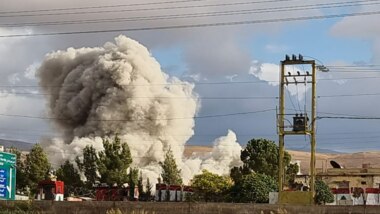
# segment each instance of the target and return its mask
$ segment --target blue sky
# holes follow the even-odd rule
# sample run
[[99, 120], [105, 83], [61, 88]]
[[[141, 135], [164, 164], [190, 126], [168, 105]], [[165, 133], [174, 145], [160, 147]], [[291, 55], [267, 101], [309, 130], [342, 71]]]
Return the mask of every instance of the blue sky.
[[[1, 110], [0, 127], [4, 130], [1, 137], [37, 142], [42, 138], [60, 135], [50, 121], [12, 117], [12, 115], [30, 115], [35, 116], [48, 115], [44, 97], [18, 94], [14, 92], [37, 92], [39, 87], [18, 89], [18, 85], [38, 85], [38, 79], [32, 75], [47, 53], [72, 47], [98, 47], [120, 34], [124, 34], [146, 46], [161, 65], [163, 72], [195, 84], [194, 92], [200, 95], [200, 105], [198, 116], [258, 111], [276, 107], [278, 101], [274, 99], [270, 100], [248, 99], [244, 100], [218, 100], [202, 99], [202, 97], [230, 96], [237, 97], [278, 96], [278, 85], [274, 85], [269, 82], [278, 76], [278, 62], [283, 60], [285, 54], [301, 54], [315, 58], [326, 65], [380, 64], [380, 28], [377, 22], [379, 15], [340, 18], [244, 25], [180, 29], [82, 34], [77, 35], [0, 38], [0, 62], [3, 66], [1, 85], [9, 85], [14, 87], [0, 89], [5, 101], [0, 105]], [[25, 34], [135, 28], [251, 20], [258, 20], [274, 18], [311, 16], [356, 12], [379, 11], [380, 7], [377, 3], [357, 1], [355, 7], [343, 7], [336, 9], [327, 9], [279, 12], [230, 16], [128, 22], [46, 26], [7, 27], [3, 24], [31, 22], [89, 19], [100, 18], [93, 14], [65, 16], [5, 17], [1, 22], [0, 35]], [[249, 139], [262, 137], [277, 140], [275, 122], [275, 111], [262, 113], [195, 120], [195, 135], [190, 139], [189, 144], [211, 145], [215, 138], [225, 135], [229, 129], [236, 133], [240, 144], [244, 145]], [[323, 119], [318, 122], [318, 136], [321, 140], [318, 146], [345, 152], [372, 150], [380, 150], [377, 143], [380, 139], [380, 120], [345, 120]], [[337, 73], [333, 68], [329, 74], [321, 74], [319, 78], [330, 78], [336, 81], [322, 81], [318, 83], [318, 92], [323, 95], [339, 94], [380, 93], [378, 73], [353, 72], [346, 67], [346, 73]], [[355, 96], [318, 99], [319, 111], [379, 117], [380, 100], [377, 96]], [[162, 12], [158, 11], [136, 12], [137, 16], [180, 14], [234, 10], [281, 7], [291, 5], [295, 6], [340, 3], [344, 5], [346, 1], [295, 1], [249, 5], [247, 0], [240, 0], [248, 5], [234, 5], [219, 7], [184, 8]], [[43, 0], [33, 0], [26, 4], [15, 1], [5, 0], [0, 5], [3, 11], [12, 11], [94, 6], [104, 5], [104, 1], [77, 1], [54, 2]], [[249, 82], [262, 81], [258, 84], [241, 84], [199, 85], [198, 82], [227, 82]], [[185, 3], [187, 5], [201, 5], [231, 3], [227, 1], [206, 1]], [[305, 137], [289, 139], [294, 142], [294, 147], [305, 147]], [[113, 18], [130, 15], [130, 14], [116, 13], [105, 13], [103, 18]], [[305, 102], [293, 93], [290, 98], [295, 102]], [[122, 4], [117, 0], [111, 0], [106, 5]], [[364, 76], [374, 79], [357, 79]], [[149, 1], [144, 1], [149, 6]]]

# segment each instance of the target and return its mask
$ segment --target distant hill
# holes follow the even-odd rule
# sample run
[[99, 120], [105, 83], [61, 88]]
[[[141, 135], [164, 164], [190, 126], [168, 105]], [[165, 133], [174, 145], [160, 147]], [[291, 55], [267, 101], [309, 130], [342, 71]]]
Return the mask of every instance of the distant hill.
[[[343, 152], [341, 152], [333, 150], [322, 148], [317, 148], [316, 151], [317, 153], [330, 154], [343, 154]], [[285, 149], [288, 149], [286, 150], [301, 151], [306, 152], [310, 152], [310, 148], [308, 147], [301, 147], [303, 148], [295, 147], [290, 147]]]
[[0, 145], [2, 145], [6, 148], [14, 147], [21, 151], [28, 151], [32, 148], [33, 144], [27, 142], [14, 140], [0, 139]]
[[[332, 167], [330, 163], [331, 159], [335, 161], [345, 168], [360, 168], [364, 165], [373, 168], [380, 168], [380, 151], [372, 151], [352, 153], [341, 153], [331, 150], [324, 150], [324, 152], [319, 152], [317, 149], [316, 158], [316, 165], [317, 171], [322, 171]], [[310, 151], [297, 151], [293, 149], [286, 148], [287, 152], [292, 156], [292, 160], [296, 160], [300, 161], [301, 173], [308, 173], [310, 165]], [[212, 151], [212, 146], [198, 146], [186, 145], [184, 153], [186, 157], [190, 157], [193, 155], [205, 155]]]

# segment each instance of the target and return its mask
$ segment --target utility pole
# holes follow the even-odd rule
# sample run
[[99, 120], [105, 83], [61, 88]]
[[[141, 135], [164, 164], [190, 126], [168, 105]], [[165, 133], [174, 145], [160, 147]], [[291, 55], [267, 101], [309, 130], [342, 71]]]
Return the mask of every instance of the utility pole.
[[[286, 54], [285, 60], [281, 61], [280, 72], [279, 111], [277, 117], [277, 125], [279, 141], [279, 174], [278, 178], [279, 196], [279, 203], [282, 204], [288, 203], [289, 204], [312, 204], [314, 200], [315, 190], [315, 183], [316, 171], [315, 167], [316, 163], [315, 157], [316, 147], [316, 140], [315, 136], [316, 132], [316, 67], [315, 60], [304, 60], [302, 55], [297, 56], [293, 54], [291, 58]], [[311, 146], [310, 155], [310, 188], [308, 192], [284, 191], [284, 184], [285, 168], [284, 163], [285, 137], [288, 135], [306, 135], [310, 136], [310, 148]], [[311, 101], [310, 106], [311, 116], [310, 120], [306, 108], [299, 113], [287, 113], [285, 106], [285, 91], [289, 85], [296, 85], [302, 83], [305, 87], [311, 84]], [[295, 72], [294, 67], [297, 66], [306, 67], [311, 70], [303, 70]], [[288, 68], [293, 65], [293, 70]]]

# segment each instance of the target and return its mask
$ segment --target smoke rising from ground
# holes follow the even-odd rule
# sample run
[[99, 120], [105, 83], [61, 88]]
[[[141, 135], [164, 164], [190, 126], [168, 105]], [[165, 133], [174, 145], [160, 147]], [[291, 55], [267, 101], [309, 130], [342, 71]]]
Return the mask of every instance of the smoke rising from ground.
[[240, 146], [236, 141], [236, 136], [231, 130], [226, 137], [221, 137], [214, 142], [213, 152], [207, 157], [194, 157], [185, 161], [183, 154], [185, 144], [194, 133], [194, 118], [199, 107], [198, 95], [193, 92], [194, 85], [169, 76], [162, 71], [158, 62], [154, 59], [146, 48], [137, 42], [124, 36], [118, 36], [113, 43], [106, 43], [103, 47], [74, 49], [69, 47], [66, 51], [58, 51], [48, 54], [45, 58], [37, 72], [41, 86], [48, 97], [49, 115], [54, 119], [54, 123], [58, 129], [62, 130], [64, 138], [49, 140], [43, 143], [48, 154], [54, 164], [60, 164], [66, 159], [73, 160], [82, 150], [87, 145], [93, 145], [97, 150], [102, 150], [101, 137], [111, 137], [118, 133], [122, 141], [128, 143], [134, 160], [133, 165], [138, 167], [143, 171], [144, 177], [150, 177], [154, 182], [161, 172], [158, 162], [163, 161], [165, 153], [170, 147], [182, 171], [185, 182], [202, 169], [207, 169], [220, 173], [227, 173], [230, 166], [239, 164]]

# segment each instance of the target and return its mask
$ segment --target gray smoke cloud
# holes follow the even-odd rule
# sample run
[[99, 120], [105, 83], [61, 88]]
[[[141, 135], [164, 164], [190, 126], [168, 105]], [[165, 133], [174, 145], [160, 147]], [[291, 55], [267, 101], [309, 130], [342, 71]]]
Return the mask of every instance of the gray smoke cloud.
[[[179, 166], [183, 169], [184, 181], [188, 181], [195, 174], [204, 168], [211, 169], [214, 162], [219, 168], [213, 171], [226, 173], [225, 169], [221, 171], [220, 166], [230, 167], [230, 163], [239, 164], [240, 145], [236, 141], [236, 136], [232, 131], [225, 137], [216, 140], [214, 154], [206, 157], [193, 157], [190, 162], [183, 157], [183, 153], [185, 144], [193, 134], [194, 118], [200, 106], [198, 95], [193, 92], [194, 85], [169, 76], [162, 71], [159, 64], [151, 55], [147, 48], [133, 40], [121, 35], [115, 38], [115, 43], [107, 43], [102, 47], [76, 49], [72, 48], [47, 54], [36, 74], [40, 80], [40, 85], [48, 96], [48, 104], [49, 114], [54, 120], [56, 127], [64, 133], [64, 139], [57, 138], [45, 141], [43, 145], [53, 163], [58, 165], [67, 159], [72, 160], [79, 154], [86, 145], [92, 145], [98, 150], [102, 150], [101, 137], [111, 137], [118, 134], [123, 141], [128, 143], [134, 160], [134, 165], [141, 169], [145, 177], [155, 180], [161, 172], [158, 162], [163, 161], [165, 152], [171, 147]], [[225, 158], [220, 158], [220, 154], [227, 154]], [[194, 165], [194, 161], [199, 164]]]

